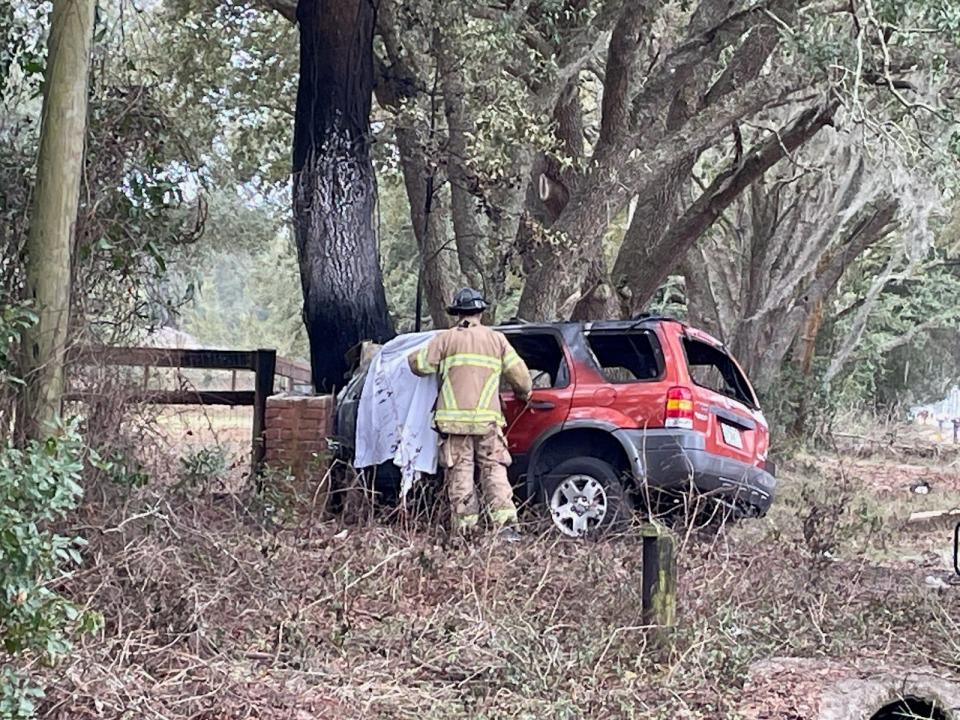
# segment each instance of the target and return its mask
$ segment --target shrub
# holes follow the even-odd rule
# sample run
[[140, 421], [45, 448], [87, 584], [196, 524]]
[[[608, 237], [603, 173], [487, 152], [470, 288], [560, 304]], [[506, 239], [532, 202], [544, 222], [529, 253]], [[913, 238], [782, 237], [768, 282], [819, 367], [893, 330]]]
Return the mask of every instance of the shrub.
[[[3, 291], [0, 287], [0, 443], [7, 437], [12, 427], [12, 419], [18, 398], [17, 393], [24, 384], [22, 379], [18, 377], [17, 358], [16, 352], [24, 332], [36, 322], [36, 315], [24, 304], [4, 304], [3, 299]], [[3, 261], [0, 257], [0, 268], [3, 268]]]
[[180, 490], [195, 491], [206, 487], [212, 482], [223, 482], [228, 470], [228, 459], [225, 450], [219, 446], [200, 448], [180, 458], [179, 480], [176, 488]]
[[[70, 650], [70, 633], [93, 630], [100, 620], [94, 613], [83, 612], [52, 588], [68, 572], [67, 568], [81, 563], [80, 549], [84, 544], [83, 539], [62, 536], [52, 530], [50, 526], [75, 508], [82, 494], [80, 483], [83, 446], [74, 424], [69, 424], [43, 442], [30, 442], [21, 450], [9, 443], [0, 449], [0, 654], [25, 661], [36, 659], [50, 664]], [[7, 666], [0, 677], [0, 720], [10, 720], [33, 717], [35, 699], [42, 696], [42, 691]]]

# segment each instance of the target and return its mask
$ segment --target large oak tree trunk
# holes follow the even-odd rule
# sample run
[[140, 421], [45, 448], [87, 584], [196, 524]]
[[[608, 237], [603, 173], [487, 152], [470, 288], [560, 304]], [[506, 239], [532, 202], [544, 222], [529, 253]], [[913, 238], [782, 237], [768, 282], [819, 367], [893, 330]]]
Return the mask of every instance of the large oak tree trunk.
[[26, 276], [28, 297], [34, 302], [39, 321], [24, 337], [23, 369], [27, 383], [20, 417], [22, 433], [28, 437], [41, 438], [49, 424], [59, 416], [64, 386], [64, 360], [69, 320], [72, 236], [76, 219], [86, 126], [88, 69], [94, 19], [95, 0], [55, 0], [51, 16], [36, 185], [27, 249]]
[[367, 338], [381, 343], [395, 334], [387, 309], [373, 218], [376, 193], [374, 171], [370, 156], [369, 119], [373, 86], [372, 44], [376, 10], [372, 0], [300, 0], [297, 12], [300, 34], [300, 74], [296, 111], [293, 168], [293, 213], [304, 299], [304, 318], [310, 342], [313, 379], [318, 392], [328, 391], [343, 382], [347, 368], [344, 355], [351, 346]]
[[598, 165], [597, 169], [589, 174], [571, 192], [570, 198], [555, 221], [537, 242], [529, 258], [530, 265], [519, 303], [519, 315], [526, 320], [560, 320], [561, 309], [583, 280], [602, 258], [602, 239], [607, 229], [609, 220], [626, 205], [628, 198], [622, 187], [611, 187], [603, 176], [605, 168]]
[[682, 249], [671, 246], [665, 242], [665, 237], [682, 214], [688, 202], [688, 185], [696, 157], [688, 156], [666, 169], [658, 181], [650, 184], [639, 193], [633, 220], [628, 227], [613, 267], [612, 281], [621, 302], [621, 315], [631, 318], [643, 310], [652, 293], [648, 289], [657, 290], [666, 274], [684, 257]]
[[[639, 201], [634, 220], [628, 228], [613, 268], [613, 283], [620, 294], [624, 315], [634, 315], [642, 310], [698, 237], [685, 237], [673, 227], [684, 220], [684, 208], [692, 209], [689, 202], [681, 196], [681, 190], [689, 180], [700, 153], [691, 153], [664, 170], [661, 177], [639, 190]], [[792, 25], [796, 18], [797, 0], [774, 0], [768, 17], [761, 18], [734, 53], [718, 78], [710, 85], [724, 43], [714, 43], [703, 65], [682, 80], [685, 84], [679, 88], [665, 119], [668, 129], [675, 131], [698, 113], [708, 111], [711, 105], [758, 76], [779, 42], [783, 27]], [[701, 31], [718, 23], [727, 10], [722, 3], [702, 3], [692, 21], [693, 26]]]

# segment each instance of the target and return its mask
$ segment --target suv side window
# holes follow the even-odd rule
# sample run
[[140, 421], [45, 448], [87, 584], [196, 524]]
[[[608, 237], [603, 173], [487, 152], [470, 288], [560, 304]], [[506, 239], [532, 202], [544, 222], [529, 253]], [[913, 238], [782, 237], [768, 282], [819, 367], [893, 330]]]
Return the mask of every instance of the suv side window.
[[[534, 389], [561, 388], [566, 387], [570, 381], [568, 368], [559, 339], [555, 334], [548, 332], [533, 333], [524, 331], [523, 333], [507, 334], [507, 338], [529, 369]], [[501, 389], [507, 389], [506, 381], [501, 381]]]
[[746, 379], [728, 355], [720, 349], [709, 344], [684, 336], [683, 341], [690, 377], [696, 384], [736, 400], [750, 407], [755, 407], [756, 403]]
[[657, 380], [662, 373], [661, 353], [657, 339], [650, 331], [639, 331], [591, 333], [586, 337], [591, 350], [607, 381], [611, 383], [630, 383]]

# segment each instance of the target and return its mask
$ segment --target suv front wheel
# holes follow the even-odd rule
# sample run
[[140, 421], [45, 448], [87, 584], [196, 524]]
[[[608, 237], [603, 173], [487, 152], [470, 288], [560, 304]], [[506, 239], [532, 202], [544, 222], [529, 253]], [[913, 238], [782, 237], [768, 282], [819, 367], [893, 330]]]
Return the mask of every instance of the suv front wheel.
[[623, 530], [629, 523], [632, 512], [632, 503], [621, 482], [616, 468], [606, 461], [591, 457], [575, 457], [562, 462], [552, 469], [543, 484], [547, 509], [554, 524], [563, 534], [572, 537], [598, 536], [606, 533]]

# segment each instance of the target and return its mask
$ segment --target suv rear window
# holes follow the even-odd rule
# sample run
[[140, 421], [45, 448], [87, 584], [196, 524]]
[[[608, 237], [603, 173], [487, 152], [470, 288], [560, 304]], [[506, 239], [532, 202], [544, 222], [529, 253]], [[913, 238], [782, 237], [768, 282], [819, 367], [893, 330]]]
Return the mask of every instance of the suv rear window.
[[[525, 332], [521, 334], [508, 334], [507, 338], [529, 369], [534, 390], [556, 387], [561, 389], [569, 384], [569, 373], [559, 339], [551, 332], [533, 333]], [[506, 389], [505, 380], [500, 387]]]
[[629, 383], [655, 380], [661, 376], [660, 348], [655, 336], [647, 330], [633, 332], [609, 332], [591, 333], [586, 337], [591, 350], [607, 381], [613, 383]]
[[756, 407], [755, 401], [746, 379], [729, 356], [719, 348], [706, 343], [685, 337], [683, 343], [691, 379], [698, 385], [734, 399], [750, 407]]

